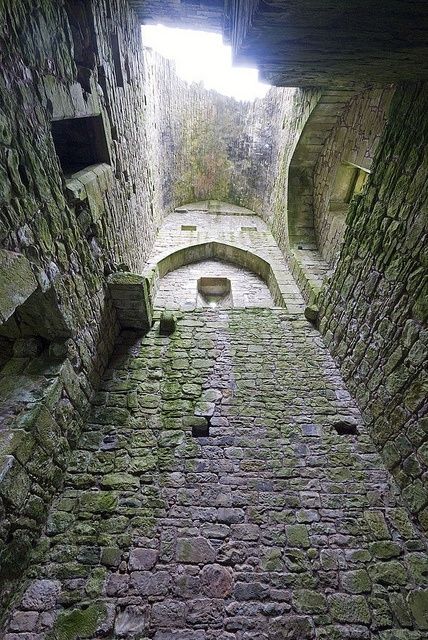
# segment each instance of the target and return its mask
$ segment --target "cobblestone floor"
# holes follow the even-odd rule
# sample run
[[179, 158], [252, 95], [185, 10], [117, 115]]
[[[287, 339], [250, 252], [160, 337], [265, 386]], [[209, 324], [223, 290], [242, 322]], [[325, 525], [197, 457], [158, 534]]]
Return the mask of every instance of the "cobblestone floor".
[[[76, 640], [80, 638], [153, 638], [157, 640], [300, 640], [320, 638], [331, 640], [425, 640], [428, 627], [428, 564], [424, 544], [397, 500], [397, 494], [361, 423], [360, 416], [318, 334], [305, 320], [290, 319], [283, 309], [203, 310], [180, 314], [177, 331], [171, 338], [158, 336], [156, 325], [143, 340], [124, 334], [96, 399], [92, 418], [71, 463], [64, 490], [52, 508], [48, 525], [8, 625], [4, 640]], [[210, 437], [193, 437], [191, 433], [209, 425]]]

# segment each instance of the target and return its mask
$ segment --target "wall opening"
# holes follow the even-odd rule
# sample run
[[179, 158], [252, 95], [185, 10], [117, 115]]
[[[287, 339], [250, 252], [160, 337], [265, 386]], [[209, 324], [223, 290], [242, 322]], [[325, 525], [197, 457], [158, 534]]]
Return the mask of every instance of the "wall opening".
[[358, 430], [356, 425], [352, 422], [344, 420], [334, 422], [333, 427], [339, 435], [358, 435]]
[[197, 226], [193, 225], [181, 225], [181, 230], [184, 231], [195, 231], [197, 230]]
[[339, 165], [335, 178], [330, 199], [330, 211], [334, 214], [341, 214], [346, 215], [349, 204], [354, 196], [360, 193], [363, 189], [369, 174], [368, 170], [350, 163], [343, 163]]
[[239, 100], [252, 101], [258, 98], [263, 98], [267, 93], [270, 87], [258, 80], [258, 69], [241, 66], [233, 66], [231, 46], [224, 43], [222, 34], [197, 30], [168, 27], [160, 24], [156, 25], [146, 24], [142, 26], [142, 41], [144, 46], [152, 48], [164, 57], [174, 60], [178, 77], [188, 82], [202, 82], [206, 89], [213, 89], [221, 94], [229, 96]]
[[115, 72], [116, 79], [116, 83], [118, 87], [124, 87], [124, 78], [122, 69], [120, 49], [118, 34], [116, 32], [112, 32], [110, 38], [112, 55]]
[[110, 163], [110, 157], [102, 119], [99, 114], [98, 116], [93, 116], [67, 119], [52, 121], [52, 132], [55, 149], [57, 154], [63, 171], [65, 175], [69, 175], [96, 163]]
[[192, 437], [198, 438], [202, 438], [209, 437], [210, 422], [209, 418], [205, 418], [199, 422], [192, 425]]
[[229, 278], [215, 277], [200, 277], [197, 282], [198, 300], [198, 306], [207, 306], [212, 308], [221, 307], [225, 307], [229, 308], [233, 307], [233, 303], [231, 287], [231, 282]]

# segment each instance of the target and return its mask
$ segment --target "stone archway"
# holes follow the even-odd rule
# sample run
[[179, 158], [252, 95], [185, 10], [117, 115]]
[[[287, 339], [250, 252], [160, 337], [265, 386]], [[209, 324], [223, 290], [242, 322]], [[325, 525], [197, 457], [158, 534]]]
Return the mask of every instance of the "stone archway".
[[217, 259], [241, 267], [258, 275], [267, 285], [274, 301], [277, 306], [286, 307], [277, 275], [269, 262], [255, 253], [237, 245], [214, 241], [209, 241], [182, 247], [178, 250], [166, 253], [152, 262], [144, 274], [149, 283], [151, 299], [153, 299], [160, 279], [170, 272], [192, 263], [210, 259]]

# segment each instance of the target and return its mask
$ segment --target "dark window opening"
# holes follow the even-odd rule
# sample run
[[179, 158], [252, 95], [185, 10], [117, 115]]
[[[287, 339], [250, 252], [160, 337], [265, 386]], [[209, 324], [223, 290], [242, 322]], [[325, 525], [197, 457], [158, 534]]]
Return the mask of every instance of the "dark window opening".
[[368, 171], [350, 163], [342, 163], [337, 169], [330, 200], [330, 211], [333, 213], [341, 213], [345, 214], [353, 197], [362, 191], [369, 174]]
[[93, 116], [89, 117], [75, 118], [54, 121], [52, 123], [52, 132], [55, 148], [63, 171], [65, 175], [69, 175], [94, 164], [101, 163], [110, 163], [109, 152], [104, 130], [103, 122], [101, 116]]
[[346, 421], [338, 421], [333, 424], [333, 427], [339, 435], [358, 435], [358, 430], [356, 424]]
[[197, 227], [193, 225], [181, 225], [181, 230], [184, 231], [196, 231], [197, 229]]
[[241, 229], [241, 231], [257, 231], [257, 227], [255, 226], [242, 226]]
[[121, 56], [120, 52], [119, 39], [117, 33], [112, 33], [110, 38], [113, 61], [115, 72], [116, 79], [116, 83], [118, 87], [124, 87], [124, 80], [121, 61]]
[[205, 424], [200, 423], [202, 424], [194, 425], [192, 427], [192, 437], [199, 438], [205, 437], [209, 437], [209, 433], [210, 423], [209, 419], [206, 418]]

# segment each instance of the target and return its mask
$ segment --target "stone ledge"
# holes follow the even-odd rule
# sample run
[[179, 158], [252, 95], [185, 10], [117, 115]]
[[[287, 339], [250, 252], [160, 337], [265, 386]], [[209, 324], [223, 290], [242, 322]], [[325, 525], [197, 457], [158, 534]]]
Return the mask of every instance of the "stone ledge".
[[110, 186], [113, 177], [112, 168], [109, 164], [103, 163], [89, 166], [67, 177], [65, 181], [67, 196], [73, 201], [88, 201], [89, 207], [94, 221], [98, 220], [101, 216], [104, 209], [102, 195]]
[[15, 309], [24, 303], [37, 288], [37, 281], [33, 273], [30, 262], [22, 254], [16, 253], [1, 249], [0, 254], [0, 324], [3, 324], [14, 313]]
[[109, 290], [115, 307], [119, 323], [122, 328], [146, 330], [151, 326], [152, 320], [152, 303], [149, 293], [149, 284], [146, 277], [136, 274], [128, 272], [117, 272], [110, 275], [108, 279]]

